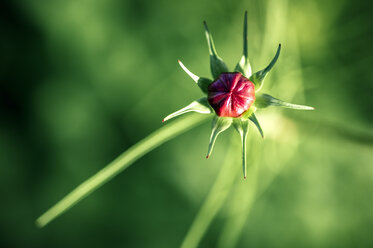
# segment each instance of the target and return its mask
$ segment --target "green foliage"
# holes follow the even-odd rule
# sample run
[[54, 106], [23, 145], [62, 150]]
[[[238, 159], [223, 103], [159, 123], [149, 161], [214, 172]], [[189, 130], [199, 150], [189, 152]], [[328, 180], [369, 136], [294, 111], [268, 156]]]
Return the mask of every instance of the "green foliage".
[[250, 121], [252, 121], [257, 128], [262, 138], [264, 138], [264, 136], [263, 131], [257, 118], [256, 117], [255, 113], [252, 113], [250, 117], [249, 116]]
[[[0, 240], [1, 247], [180, 247], [182, 243], [203, 247], [372, 247], [372, 148], [373, 144], [372, 123], [372, 46], [370, 1], [297, 1], [293, 0], [239, 1], [183, 1], [105, 1], [43, 0], [39, 1], [3, 1], [1, 20], [1, 63], [0, 186], [3, 191], [0, 222], [3, 230]], [[248, 51], [254, 72], [263, 68], [273, 57], [273, 50], [280, 40], [284, 48], [279, 62], [267, 76], [262, 90], [289, 102], [304, 103], [316, 107], [317, 111], [309, 112], [272, 108], [256, 113], [266, 137], [263, 141], [250, 123], [247, 150], [247, 179], [243, 181], [239, 159], [240, 143], [238, 135], [220, 135], [210, 159], [204, 159], [211, 126], [207, 123], [167, 143], [138, 160], [129, 168], [43, 229], [35, 228], [34, 220], [49, 207], [120, 154], [161, 126], [161, 117], [202, 95], [198, 88], [189, 87], [190, 80], [174, 66], [178, 55], [198, 75], [208, 75], [201, 22], [205, 17], [211, 26], [221, 55], [228, 64], [235, 64], [242, 53], [242, 13], [248, 9]]]
[[163, 119], [163, 123], [164, 122], [175, 117], [182, 115], [189, 112], [196, 112], [202, 114], [208, 114], [213, 113], [213, 111], [208, 102], [206, 97], [204, 97], [195, 101], [194, 101], [185, 107], [167, 116]]
[[209, 158], [213, 149], [215, 142], [218, 136], [221, 132], [223, 132], [230, 127], [233, 121], [233, 118], [221, 117], [215, 116], [213, 121], [212, 124], [212, 129], [207, 153], [206, 158]]
[[210, 58], [210, 65], [211, 73], [213, 77], [214, 80], [219, 77], [220, 74], [224, 72], [229, 72], [229, 70], [227, 66], [224, 62], [218, 55], [216, 51], [214, 43], [211, 35], [208, 29], [207, 23], [205, 22], [204, 21], [205, 32], [209, 50]]
[[255, 106], [259, 108], [265, 108], [269, 106], [274, 106], [287, 108], [301, 110], [314, 110], [314, 108], [312, 107], [307, 106], [288, 103], [273, 97], [267, 94], [258, 94], [256, 97], [256, 99]]
[[36, 223], [39, 227], [43, 227], [73, 206], [81, 200], [110, 180], [119, 173], [126, 169], [134, 162], [158, 146], [166, 142], [176, 136], [200, 124], [205, 118], [205, 116], [189, 116], [180, 119], [177, 121], [154, 132], [150, 135], [137, 143], [126, 151], [113, 161], [81, 184], [41, 216], [37, 219]]
[[281, 44], [279, 44], [278, 49], [274, 57], [268, 66], [264, 69], [259, 71], [252, 74], [249, 79], [254, 83], [256, 90], [256, 92], [260, 91], [260, 90], [263, 86], [264, 80], [271, 69], [272, 69], [276, 62], [280, 54], [281, 46]]
[[212, 81], [210, 79], [204, 78], [199, 77], [188, 70], [180, 60], [179, 59], [179, 64], [184, 71], [195, 81], [202, 91], [206, 94], [208, 93], [208, 87], [211, 83]]
[[248, 56], [248, 47], [247, 22], [247, 11], [245, 11], [244, 21], [243, 34], [243, 54], [240, 60], [237, 64], [235, 68], [236, 73], [237, 72], [241, 72], [246, 78], [250, 78], [252, 71], [250, 63]]
[[247, 176], [246, 159], [246, 152], [247, 154], [246, 147], [246, 142], [248, 134], [249, 126], [249, 121], [246, 119], [242, 118], [236, 119], [238, 118], [234, 119], [233, 124], [235, 128], [239, 134], [241, 138], [242, 159], [243, 174], [245, 180]]

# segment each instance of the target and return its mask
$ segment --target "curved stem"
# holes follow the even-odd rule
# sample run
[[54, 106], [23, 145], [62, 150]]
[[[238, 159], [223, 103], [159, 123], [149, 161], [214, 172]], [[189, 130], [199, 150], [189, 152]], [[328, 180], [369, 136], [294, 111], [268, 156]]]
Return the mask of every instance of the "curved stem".
[[205, 115], [188, 115], [173, 122], [166, 126], [162, 127], [134, 145], [127, 150], [101, 170], [78, 186], [72, 191], [48, 210], [36, 220], [36, 226], [43, 227], [73, 206], [81, 200], [86, 197], [95, 190], [107, 182], [115, 176], [130, 166], [134, 162], [141, 157], [160, 145], [190, 129], [200, 124], [207, 119]]

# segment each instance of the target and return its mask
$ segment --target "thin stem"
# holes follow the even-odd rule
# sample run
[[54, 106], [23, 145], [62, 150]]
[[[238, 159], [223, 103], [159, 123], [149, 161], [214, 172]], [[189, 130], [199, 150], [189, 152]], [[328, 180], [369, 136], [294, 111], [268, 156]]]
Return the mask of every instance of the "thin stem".
[[183, 241], [181, 248], [190, 248], [197, 247], [200, 241], [204, 235], [210, 224], [222, 206], [225, 201], [232, 186], [237, 173], [234, 173], [235, 170], [234, 167], [236, 165], [235, 154], [238, 148], [236, 142], [232, 139], [230, 147], [225, 157], [225, 159], [221, 169], [206, 199], [201, 207], [188, 232]]
[[243, 183], [236, 183], [234, 189], [230, 194], [231, 195], [230, 200], [227, 204], [227, 211], [223, 214], [230, 217], [226, 219], [226, 223], [222, 229], [216, 247], [221, 248], [229, 248], [237, 246], [237, 242], [240, 237], [252, 207], [255, 202], [258, 189], [259, 171], [258, 163], [259, 158], [262, 154], [263, 150], [261, 145], [258, 146], [258, 139], [250, 139], [248, 145], [250, 146], [248, 160], [249, 167], [248, 168], [248, 179]]
[[73, 206], [88, 195], [118, 174], [130, 166], [135, 161], [155, 148], [169, 140], [198, 125], [207, 119], [205, 115], [188, 115], [173, 122], [168, 125], [161, 128], [151, 134], [131, 147], [109, 164], [77, 187], [42, 215], [36, 220], [36, 226], [43, 227]]

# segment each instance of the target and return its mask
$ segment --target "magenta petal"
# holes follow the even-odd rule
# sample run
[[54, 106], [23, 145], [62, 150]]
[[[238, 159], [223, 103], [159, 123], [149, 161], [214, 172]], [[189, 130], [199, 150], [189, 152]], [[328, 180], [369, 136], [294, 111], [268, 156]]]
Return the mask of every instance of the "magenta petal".
[[250, 80], [246, 78], [239, 72], [233, 73], [222, 73], [217, 80], [211, 83], [208, 88], [208, 100], [210, 104], [215, 111], [218, 116], [225, 117], [239, 117], [245, 112], [249, 109], [255, 100], [255, 91], [254, 84]]

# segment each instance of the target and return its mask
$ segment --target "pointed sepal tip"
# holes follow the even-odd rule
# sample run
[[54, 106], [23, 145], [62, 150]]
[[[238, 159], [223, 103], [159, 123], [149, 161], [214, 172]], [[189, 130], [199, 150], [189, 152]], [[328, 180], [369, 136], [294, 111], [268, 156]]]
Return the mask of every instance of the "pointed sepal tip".
[[206, 97], [194, 101], [185, 107], [165, 117], [162, 122], [164, 122], [168, 120], [183, 114], [190, 112], [195, 112], [203, 114], [209, 114], [213, 112], [212, 108], [210, 106]]
[[264, 134], [260, 124], [257, 118], [256, 117], [255, 113], [252, 113], [250, 117], [249, 116], [250, 121], [252, 121], [257, 128], [262, 138], [264, 138]]
[[211, 154], [216, 140], [219, 134], [227, 129], [231, 126], [232, 122], [232, 118], [223, 117], [219, 117], [215, 116], [215, 117], [212, 124], [212, 130], [209, 143], [208, 150], [206, 157], [207, 158], [209, 158]]
[[211, 83], [212, 81], [209, 79], [200, 77], [191, 72], [179, 59], [178, 62], [180, 66], [184, 71], [186, 73], [190, 76], [195, 83], [197, 83], [197, 84], [204, 93], [208, 93], [208, 87]]
[[270, 106], [274, 106], [287, 108], [299, 110], [315, 110], [315, 108], [313, 107], [302, 105], [294, 104], [283, 101], [272, 96], [267, 94], [258, 94], [256, 95], [256, 99], [255, 106], [258, 108], [265, 108]]
[[178, 61], [178, 62], [180, 66], [184, 71], [185, 72], [192, 78], [192, 80], [196, 82], [197, 84], [198, 82], [198, 81], [200, 77], [199, 77], [193, 73], [179, 60]]
[[252, 71], [250, 63], [248, 56], [248, 41], [247, 28], [248, 30], [247, 23], [247, 11], [245, 11], [244, 19], [243, 32], [243, 54], [241, 58], [237, 64], [235, 68], [235, 71], [240, 72], [247, 78], [250, 78], [252, 74]]
[[204, 23], [205, 33], [208, 45], [210, 57], [210, 65], [211, 73], [213, 77], [213, 79], [216, 79], [221, 73], [225, 72], [229, 72], [229, 70], [227, 66], [223, 60], [219, 57], [216, 51], [212, 36], [211, 35], [208, 28], [206, 21], [202, 22]]
[[256, 92], [260, 91], [260, 90], [262, 87], [265, 79], [270, 70], [271, 70], [277, 61], [279, 57], [281, 49], [281, 42], [278, 47], [277, 51], [274, 57], [268, 66], [264, 69], [254, 73], [254, 74], [251, 75], [249, 79], [254, 83], [256, 88]]

